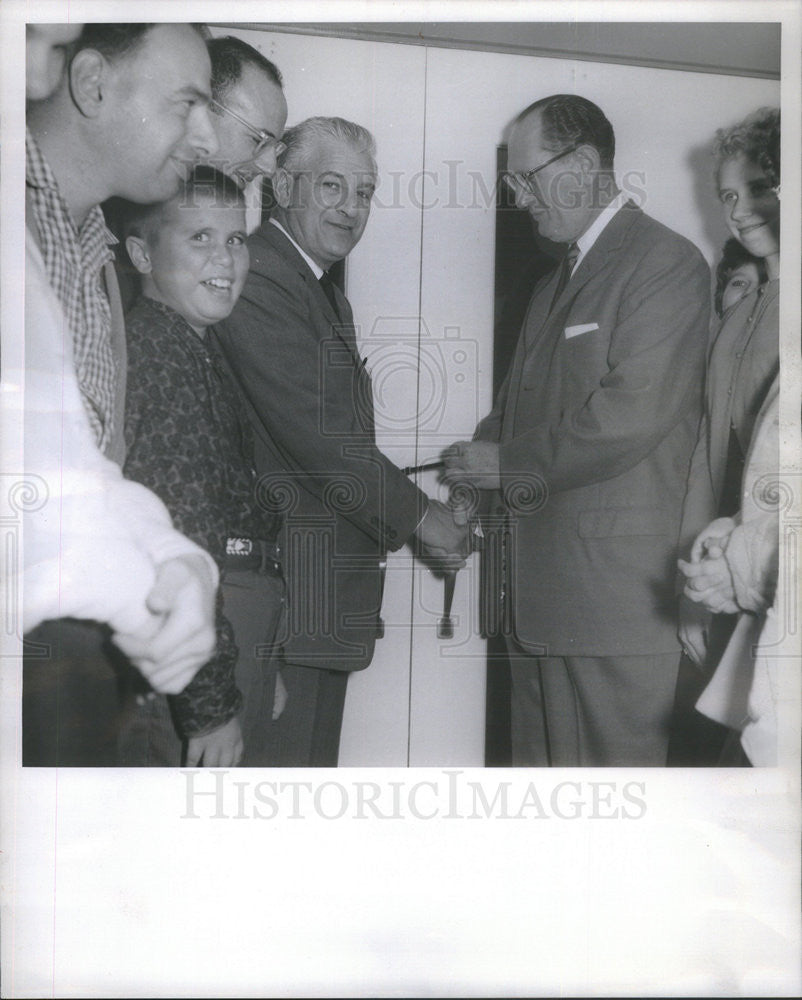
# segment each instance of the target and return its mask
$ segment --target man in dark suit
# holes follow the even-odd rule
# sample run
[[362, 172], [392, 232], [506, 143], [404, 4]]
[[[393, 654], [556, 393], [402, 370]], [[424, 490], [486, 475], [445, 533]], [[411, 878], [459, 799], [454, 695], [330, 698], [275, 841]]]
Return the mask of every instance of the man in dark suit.
[[556, 95], [531, 105], [516, 119], [509, 139], [509, 183], [545, 238], [569, 245], [564, 263], [534, 289], [512, 364], [491, 414], [479, 424], [472, 442], [458, 442], [446, 451], [446, 479], [491, 491], [493, 514], [507, 516], [505, 599], [512, 604], [512, 633], [507, 638], [512, 664], [513, 763], [520, 765], [664, 765], [679, 657], [673, 580], [682, 496], [699, 416], [709, 305], [709, 271], [694, 245], [644, 214], [617, 189], [613, 173], [614, 137], [611, 125], [597, 105], [574, 95]]
[[276, 766], [336, 766], [348, 672], [369, 666], [380, 627], [382, 577], [380, 565], [387, 551], [399, 548], [415, 534], [428, 553], [446, 565], [458, 566], [465, 533], [445, 506], [427, 498], [376, 447], [370, 377], [360, 356], [349, 302], [327, 274], [330, 267], [347, 256], [364, 233], [376, 181], [373, 138], [364, 128], [338, 118], [311, 118], [287, 131], [282, 140], [287, 145], [274, 179], [276, 210], [249, 241], [251, 268], [243, 293], [230, 318], [216, 328], [219, 346], [241, 388], [256, 432], [256, 463], [263, 500], [285, 516], [283, 555], [289, 598], [288, 624], [282, 642], [288, 704], [272, 731], [270, 754]]

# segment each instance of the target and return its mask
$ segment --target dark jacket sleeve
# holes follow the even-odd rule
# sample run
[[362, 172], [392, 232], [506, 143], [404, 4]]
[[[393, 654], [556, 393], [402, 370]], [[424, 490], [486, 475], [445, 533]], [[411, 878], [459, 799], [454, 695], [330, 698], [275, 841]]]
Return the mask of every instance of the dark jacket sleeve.
[[257, 420], [257, 431], [308, 491], [323, 499], [343, 480], [355, 484], [355, 498], [341, 514], [388, 549], [398, 549], [413, 534], [426, 508], [426, 496], [377, 448], [360, 415], [361, 406], [372, 421], [372, 404], [353, 389], [358, 374], [346, 345], [334, 336], [316, 298], [318, 291], [311, 270], [309, 283], [278, 254], [258, 243], [252, 254], [252, 269], [242, 295], [232, 315], [214, 328], [218, 343]]

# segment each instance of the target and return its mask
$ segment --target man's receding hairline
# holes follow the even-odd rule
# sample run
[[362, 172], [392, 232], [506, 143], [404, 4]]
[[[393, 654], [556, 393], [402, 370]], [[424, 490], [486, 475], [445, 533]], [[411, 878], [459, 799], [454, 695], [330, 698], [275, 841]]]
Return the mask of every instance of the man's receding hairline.
[[542, 108], [536, 108], [527, 111], [513, 122], [510, 132], [510, 141], [517, 135], [522, 133], [526, 129], [532, 129], [533, 125], [542, 125]]

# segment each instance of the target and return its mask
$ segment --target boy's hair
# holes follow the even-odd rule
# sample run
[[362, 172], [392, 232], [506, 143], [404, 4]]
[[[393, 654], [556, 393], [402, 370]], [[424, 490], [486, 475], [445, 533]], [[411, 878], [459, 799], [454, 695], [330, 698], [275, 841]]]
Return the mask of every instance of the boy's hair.
[[182, 184], [178, 193], [169, 201], [142, 205], [127, 203], [125, 208], [122, 229], [123, 242], [129, 235], [151, 241], [160, 229], [160, 220], [166, 205], [178, 200], [180, 205], [192, 207], [195, 193], [213, 194], [220, 203], [230, 206], [232, 203], [244, 207], [246, 203], [243, 191], [231, 177], [211, 165], [196, 165]]
[[759, 283], [763, 284], [767, 279], [767, 273], [765, 260], [754, 256], [734, 237], [727, 240], [722, 249], [722, 255], [716, 267], [716, 285], [714, 301], [716, 314], [721, 318], [723, 311], [723, 294], [727, 284], [734, 271], [745, 264], [754, 264], [757, 270]]

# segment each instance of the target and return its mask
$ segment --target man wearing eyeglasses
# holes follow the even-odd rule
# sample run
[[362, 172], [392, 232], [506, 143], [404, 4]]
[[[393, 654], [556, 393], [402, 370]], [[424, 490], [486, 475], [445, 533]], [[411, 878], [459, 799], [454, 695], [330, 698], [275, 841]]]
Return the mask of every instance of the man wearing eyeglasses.
[[213, 100], [210, 106], [213, 123], [220, 147], [221, 168], [243, 185], [260, 176], [273, 177], [279, 157], [284, 148], [281, 138], [287, 118], [287, 103], [283, 93], [281, 75], [277, 67], [254, 48], [238, 38], [228, 36], [209, 40], [208, 47], [212, 68], [211, 84]]
[[493, 410], [479, 425], [472, 441], [453, 444], [444, 454], [447, 482], [467, 481], [485, 491], [488, 507], [505, 522], [505, 620], [512, 622], [507, 642], [511, 662], [513, 763], [517, 765], [590, 766], [664, 765], [680, 654], [675, 633], [674, 566], [684, 485], [698, 418], [709, 310], [709, 272], [695, 246], [643, 213], [617, 187], [613, 170], [614, 133], [601, 108], [577, 95], [557, 95], [532, 104], [514, 121], [509, 140], [509, 185], [544, 237], [567, 246], [564, 263], [534, 288], [513, 361]]

